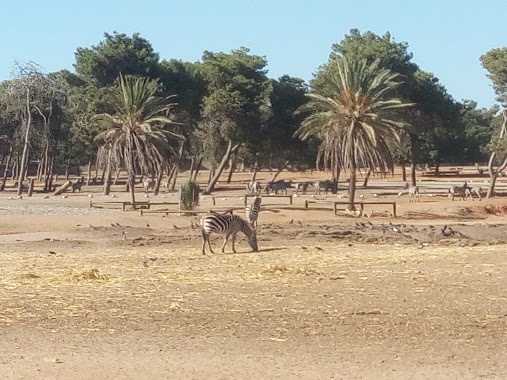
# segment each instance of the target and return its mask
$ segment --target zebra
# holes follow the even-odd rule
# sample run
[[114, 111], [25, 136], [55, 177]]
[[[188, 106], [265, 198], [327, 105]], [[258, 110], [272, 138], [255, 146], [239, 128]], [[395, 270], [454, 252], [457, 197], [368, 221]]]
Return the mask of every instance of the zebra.
[[467, 182], [466, 182], [461, 186], [456, 186], [454, 185], [449, 187], [449, 198], [453, 201], [455, 196], [456, 196], [462, 200], [466, 200], [467, 197], [469, 192]]
[[155, 185], [155, 181], [152, 179], [145, 179], [143, 183], [143, 187], [146, 193], [151, 189], [152, 190], [154, 189]]
[[[415, 202], [419, 202], [420, 200], [420, 191], [418, 186], [417, 185], [415, 186], [410, 185], [407, 183], [405, 183], [404, 190], [408, 190], [408, 194], [410, 198], [410, 202], [414, 201]], [[402, 192], [398, 195], [401, 196]]]
[[213, 233], [224, 235], [224, 242], [222, 246], [222, 253], [225, 253], [225, 246], [231, 236], [232, 236], [232, 249], [235, 254], [236, 252], [234, 245], [235, 243], [237, 233], [241, 232], [246, 235], [248, 243], [254, 252], [258, 251], [256, 232], [249, 223], [237, 215], [231, 214], [223, 214], [211, 213], [205, 215], [201, 220], [201, 229], [203, 241], [202, 248], [202, 254], [205, 255], [205, 244], [208, 243], [211, 253], [214, 253], [211, 246], [210, 239], [210, 235]]
[[260, 211], [261, 202], [261, 198], [260, 197], [256, 197], [253, 203], [248, 204], [245, 209], [245, 212], [246, 218], [252, 227], [256, 229], [257, 227], [257, 223], [258, 215]]
[[72, 183], [72, 190], [73, 194], [77, 189], [80, 193], [81, 191], [82, 184], [81, 180], [77, 180], [75, 183]]
[[300, 182], [302, 183], [297, 183], [296, 188], [296, 194], [299, 194], [299, 191], [302, 191], [304, 195], [305, 193], [306, 195], [307, 190], [310, 185], [312, 185], [312, 182]]
[[246, 187], [249, 192], [253, 194], [254, 193], [259, 193], [262, 191], [262, 187], [259, 181], [250, 181], [247, 185]]
[[287, 188], [292, 188], [292, 181], [284, 182], [286, 181], [281, 180], [280, 181], [272, 182], [268, 182], [265, 188], [265, 192], [269, 195], [270, 190], [275, 192], [273, 193], [278, 194], [279, 191], [284, 191], [286, 195], [287, 193]]
[[467, 187], [466, 192], [466, 196], [473, 200], [473, 196], [475, 193], [479, 199], [479, 201], [482, 201], [482, 188], [477, 186], [478, 187]]
[[334, 189], [334, 182], [330, 180], [325, 180], [323, 181], [318, 181], [314, 182], [315, 192], [315, 194], [320, 194], [320, 192], [322, 189], [326, 195], [328, 192], [329, 191], [333, 191]]

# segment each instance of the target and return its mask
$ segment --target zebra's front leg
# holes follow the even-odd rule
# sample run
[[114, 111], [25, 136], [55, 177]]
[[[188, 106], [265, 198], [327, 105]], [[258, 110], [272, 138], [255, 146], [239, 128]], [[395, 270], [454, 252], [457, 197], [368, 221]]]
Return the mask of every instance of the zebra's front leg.
[[232, 249], [235, 254], [236, 252], [235, 247], [236, 233], [233, 233], [232, 236]]
[[210, 238], [208, 235], [207, 240], [210, 250], [211, 253], [214, 254], [214, 252], [211, 245]]

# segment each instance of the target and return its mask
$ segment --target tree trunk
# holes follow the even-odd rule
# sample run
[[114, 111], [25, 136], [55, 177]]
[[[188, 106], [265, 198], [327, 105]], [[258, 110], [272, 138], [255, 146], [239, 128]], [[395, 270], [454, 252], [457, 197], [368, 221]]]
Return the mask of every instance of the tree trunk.
[[28, 153], [29, 134], [32, 120], [30, 106], [30, 92], [27, 87], [26, 94], [26, 105], [27, 117], [25, 137], [21, 163], [20, 167], [20, 171], [18, 179], [17, 195], [21, 195], [22, 193], [23, 182], [25, 178], [25, 167], [27, 167]]
[[256, 153], [256, 157], [255, 159], [253, 171], [252, 176], [250, 181], [253, 183], [256, 179], [256, 176], [259, 170], [258, 159], [259, 153]]
[[237, 150], [232, 156], [230, 159], [230, 167], [228, 176], [227, 181], [228, 184], [230, 184], [232, 179], [232, 176], [234, 172], [236, 164], [237, 156]]
[[255, 165], [254, 168], [251, 178], [250, 182], [251, 181], [253, 183], [255, 181], [257, 173], [258, 173], [259, 169], [257, 165]]
[[[348, 198], [348, 202], [354, 202], [355, 200], [356, 185], [356, 181], [357, 173], [356, 174], [357, 169], [356, 169], [355, 165], [351, 165], [350, 171], [349, 190]], [[348, 210], [351, 211], [355, 211], [355, 207], [353, 203], [352, 203], [348, 205]]]
[[30, 197], [32, 197], [34, 186], [35, 180], [33, 177], [30, 181], [28, 192], [27, 196]]
[[372, 170], [369, 168], [367, 171], [366, 175], [364, 179], [362, 187], [366, 188], [368, 184], [368, 181], [370, 177]]
[[289, 165], [290, 161], [291, 160], [287, 160], [283, 166], [279, 168], [272, 178], [271, 181], [272, 182], [274, 182], [281, 172]]
[[490, 157], [488, 164], [488, 169], [490, 177], [490, 181], [486, 198], [490, 198], [494, 196], [494, 190], [496, 183], [497, 179], [500, 174], [507, 166], [507, 158], [505, 158], [504, 162], [496, 169], [493, 168], [493, 164], [496, 153], [497, 152], [493, 152]]
[[14, 141], [10, 145], [9, 152], [6, 160], [4, 172], [2, 180], [2, 182], [0, 185], [0, 191], [4, 191], [6, 185], [8, 174], [9, 167], [13, 152]]
[[135, 204], [135, 175], [130, 173], [128, 175], [128, 180], [130, 196], [130, 200], [133, 205]]
[[163, 176], [164, 171], [163, 168], [160, 168], [159, 172], [155, 185], [154, 191], [154, 195], [157, 196], [159, 193], [160, 187], [162, 182]]
[[111, 164], [108, 162], [105, 167], [102, 179], [103, 183], [103, 195], [108, 196], [110, 193], [111, 184], [112, 172]]
[[70, 161], [70, 157], [67, 161], [65, 172], [65, 177], [67, 181], [69, 179], [69, 175]]
[[171, 187], [171, 191], [174, 191], [176, 186], [178, 172], [178, 168], [176, 164], [175, 167], [173, 175]]
[[402, 174], [402, 181], [405, 182], [407, 181], [407, 178], [406, 167], [405, 163], [403, 163], [401, 164]]
[[120, 175], [121, 169], [117, 169], [113, 183], [113, 185], [116, 185], [118, 181]]
[[[495, 170], [493, 167], [494, 158], [497, 152], [493, 152], [490, 157], [488, 164], [489, 173], [490, 177], [490, 182], [486, 198], [490, 198], [494, 196], [494, 188], [498, 177], [502, 171], [506, 168], [507, 164], [507, 158], [505, 158], [502, 164]], [[507, 132], [507, 109], [503, 109], [503, 118], [504, 118], [500, 133], [499, 139], [503, 139], [504, 136]]]
[[55, 190], [53, 194], [54, 196], [62, 194], [67, 189], [72, 185], [72, 182], [68, 180], [65, 183], [56, 190]]
[[202, 164], [203, 158], [204, 157], [201, 157], [198, 162], [195, 169], [192, 180], [197, 182], [197, 177], [199, 173]]
[[92, 160], [90, 156], [89, 159], [87, 167], [87, 175], [86, 186], [88, 186], [90, 185], [91, 173], [91, 162]]
[[410, 134], [411, 154], [411, 184], [412, 186], [416, 186], [417, 182], [416, 174], [417, 160], [417, 148], [418, 150], [417, 138], [414, 134]]
[[435, 175], [438, 176], [440, 175], [439, 170], [440, 164], [441, 163], [437, 162], [435, 164]]
[[189, 179], [192, 180], [194, 169], [195, 158], [193, 156], [191, 159], [190, 172]]
[[229, 142], [227, 150], [223, 157], [221, 162], [215, 174], [211, 179], [207, 187], [204, 191], [203, 194], [211, 194], [211, 193], [214, 189], [214, 188], [220, 177], [220, 176], [224, 169], [226, 164], [230, 158], [232, 154], [236, 152], [240, 146], [240, 144], [232, 145], [232, 142]]

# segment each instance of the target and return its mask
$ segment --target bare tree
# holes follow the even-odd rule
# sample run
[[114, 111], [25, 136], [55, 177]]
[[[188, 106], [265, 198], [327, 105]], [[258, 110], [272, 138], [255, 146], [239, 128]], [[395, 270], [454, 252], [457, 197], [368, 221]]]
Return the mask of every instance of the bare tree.
[[[495, 150], [491, 155], [488, 164], [489, 173], [490, 177], [490, 181], [486, 198], [490, 198], [494, 196], [494, 190], [497, 178], [501, 173], [507, 166], [507, 157], [505, 157], [502, 163], [498, 168], [494, 169], [493, 165], [496, 154]], [[499, 140], [503, 139], [507, 131], [507, 109], [503, 109], [503, 123], [500, 130]]]
[[[23, 141], [23, 147], [19, 169], [17, 194], [21, 195], [28, 167], [29, 149], [29, 143], [33, 120], [32, 113], [36, 111], [44, 118], [45, 125], [47, 126], [47, 116], [42, 110], [47, 102], [51, 103], [54, 95], [55, 89], [49, 76], [43, 73], [38, 65], [32, 62], [25, 64], [15, 63], [15, 69], [8, 87], [7, 92], [10, 102], [17, 107], [21, 117], [24, 138]], [[36, 106], [37, 101], [42, 105]]]

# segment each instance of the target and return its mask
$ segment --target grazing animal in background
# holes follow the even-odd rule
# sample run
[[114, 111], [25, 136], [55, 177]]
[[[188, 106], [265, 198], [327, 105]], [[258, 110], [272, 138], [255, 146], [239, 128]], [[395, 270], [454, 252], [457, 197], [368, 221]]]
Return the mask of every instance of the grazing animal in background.
[[261, 199], [260, 197], [256, 197], [254, 201], [246, 206], [245, 211], [246, 218], [252, 227], [256, 229], [257, 227], [257, 223], [258, 215], [260, 211], [261, 203]]
[[307, 190], [310, 185], [312, 185], [312, 182], [300, 182], [302, 183], [297, 183], [296, 188], [296, 192], [298, 195], [301, 190], [303, 194], [306, 194]]
[[461, 200], [466, 200], [468, 191], [468, 186], [466, 181], [462, 186], [456, 186], [454, 185], [449, 187], [449, 197], [452, 201], [456, 197], [457, 197]]
[[272, 182], [268, 182], [265, 188], [265, 191], [268, 195], [270, 191], [273, 191], [276, 195], [280, 191], [284, 191], [286, 195], [287, 193], [287, 189], [289, 188], [293, 188], [292, 181], [287, 182], [283, 180], [279, 180], [281, 181]]
[[418, 186], [413, 186], [406, 183], [403, 189], [406, 190], [408, 190], [408, 194], [410, 199], [410, 202], [414, 201], [415, 202], [419, 202], [420, 200], [420, 191]]
[[256, 232], [249, 223], [237, 215], [229, 214], [223, 214], [211, 213], [205, 215], [201, 220], [201, 229], [203, 241], [202, 250], [203, 255], [206, 255], [205, 248], [206, 242], [208, 243], [211, 253], [214, 253], [211, 246], [210, 239], [210, 235], [213, 233], [224, 235], [224, 242], [221, 250], [223, 254], [225, 251], [225, 247], [230, 237], [232, 237], [232, 248], [233, 252], [236, 252], [234, 244], [235, 244], [236, 236], [239, 231], [246, 235], [248, 243], [254, 252], [258, 251]]
[[247, 185], [247, 191], [252, 194], [255, 193], [260, 193], [262, 190], [262, 186], [260, 182], [256, 181], [250, 181]]
[[316, 181], [314, 184], [315, 190], [315, 194], [320, 194], [320, 192], [322, 189], [326, 195], [329, 191], [333, 191], [334, 189], [334, 182], [330, 180], [325, 180], [323, 181]]
[[473, 200], [474, 193], [479, 199], [479, 201], [482, 201], [482, 192], [483, 192], [482, 188], [477, 186], [478, 187], [467, 187], [466, 191], [466, 195], [468, 199], [469, 197], [473, 202], [474, 198]]
[[[28, 186], [24, 184], [22, 184], [21, 187], [22, 191], [28, 191]], [[14, 188], [16, 188], [17, 190], [18, 186], [18, 182], [16, 181], [14, 184]]]
[[71, 187], [72, 185], [72, 190], [73, 194], [76, 190], [80, 192], [81, 192], [82, 183], [81, 180], [76, 181], [78, 182], [72, 183]]
[[155, 180], [151, 179], [146, 179], [145, 181], [144, 179], [143, 186], [144, 190], [146, 193], [150, 190], [154, 190], [155, 184]]

